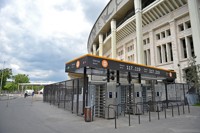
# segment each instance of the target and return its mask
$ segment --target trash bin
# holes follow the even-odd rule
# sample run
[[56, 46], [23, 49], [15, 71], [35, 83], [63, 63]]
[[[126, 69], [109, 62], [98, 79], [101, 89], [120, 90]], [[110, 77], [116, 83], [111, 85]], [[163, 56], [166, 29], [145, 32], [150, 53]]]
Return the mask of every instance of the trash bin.
[[92, 118], [91, 106], [90, 108], [90, 106], [86, 106], [84, 110], [85, 118], [85, 122], [91, 122]]

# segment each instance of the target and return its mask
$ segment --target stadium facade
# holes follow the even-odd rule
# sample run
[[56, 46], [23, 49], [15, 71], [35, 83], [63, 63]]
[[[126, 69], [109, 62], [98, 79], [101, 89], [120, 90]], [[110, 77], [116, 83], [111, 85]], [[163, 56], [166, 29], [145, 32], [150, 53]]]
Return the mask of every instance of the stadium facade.
[[177, 74], [176, 82], [187, 82], [183, 77], [189, 65], [189, 62], [192, 57], [196, 56], [196, 63], [200, 65], [200, 52], [198, 51], [200, 47], [200, 0], [110, 0], [96, 21], [90, 33], [87, 46], [88, 52], [94, 55], [107, 57], [146, 65], [175, 70]]

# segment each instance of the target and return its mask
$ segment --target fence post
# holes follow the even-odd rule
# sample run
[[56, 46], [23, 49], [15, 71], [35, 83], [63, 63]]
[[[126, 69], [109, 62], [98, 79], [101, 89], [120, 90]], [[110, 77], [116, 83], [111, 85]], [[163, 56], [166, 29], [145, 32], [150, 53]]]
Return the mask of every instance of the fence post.
[[129, 127], [130, 125], [130, 107], [128, 113], [129, 111]]
[[183, 114], [185, 114], [184, 104], [182, 104], [183, 106]]
[[188, 113], [190, 113], [190, 109], [189, 104], [188, 102]]
[[158, 115], [158, 121], [160, 119], [158, 107], [158, 103], [157, 105], [157, 109]]
[[178, 110], [178, 115], [180, 115], [180, 112], [178, 103], [177, 102]]
[[149, 110], [149, 122], [151, 122], [151, 118], [150, 107]]
[[138, 116], [139, 123], [140, 125], [140, 113]]
[[115, 115], [115, 129], [117, 129], [116, 116], [116, 111], [114, 109]]

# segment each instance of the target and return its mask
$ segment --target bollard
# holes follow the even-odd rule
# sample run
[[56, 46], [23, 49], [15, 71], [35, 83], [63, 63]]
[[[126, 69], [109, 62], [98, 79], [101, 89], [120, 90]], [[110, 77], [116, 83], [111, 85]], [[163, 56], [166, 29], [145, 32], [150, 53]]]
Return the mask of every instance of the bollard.
[[158, 116], [158, 121], [160, 119], [158, 107], [158, 106], [157, 104], [157, 108]]
[[177, 103], [178, 109], [178, 115], [180, 115], [179, 105]]
[[126, 107], [124, 104], [124, 116], [125, 118], [125, 113]]
[[184, 104], [182, 104], [183, 106], [183, 114], [185, 114]]
[[140, 123], [140, 115], [139, 113], [138, 117], [139, 125]]
[[92, 110], [92, 121], [94, 121], [94, 106], [96, 105], [93, 105]]
[[108, 105], [108, 120], [109, 118], [109, 111], [110, 105]]
[[118, 118], [118, 104], [117, 106], [117, 120]]
[[130, 109], [129, 111], [129, 127], [130, 125]]
[[166, 118], [166, 107], [165, 109], [165, 120]]
[[115, 129], [117, 129], [116, 117], [116, 110], [115, 113]]
[[151, 114], [149, 109], [149, 122], [151, 122]]
[[172, 104], [172, 117], [174, 117], [173, 106]]
[[188, 102], [188, 113], [190, 113], [190, 109], [189, 104]]

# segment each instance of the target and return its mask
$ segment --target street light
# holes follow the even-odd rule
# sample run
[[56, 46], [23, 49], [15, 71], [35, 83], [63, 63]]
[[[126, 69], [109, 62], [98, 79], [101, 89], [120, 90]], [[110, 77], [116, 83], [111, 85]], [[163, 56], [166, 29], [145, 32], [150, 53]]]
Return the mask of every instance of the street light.
[[3, 78], [4, 70], [5, 60], [3, 63], [2, 75], [1, 80], [1, 84], [0, 93], [1, 95], [1, 91], [3, 88]]

